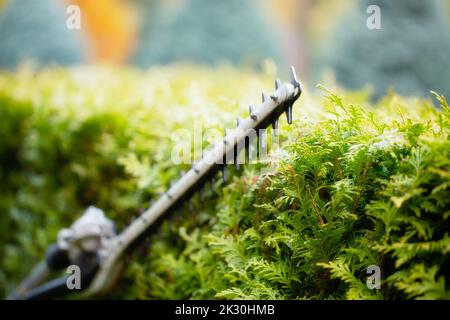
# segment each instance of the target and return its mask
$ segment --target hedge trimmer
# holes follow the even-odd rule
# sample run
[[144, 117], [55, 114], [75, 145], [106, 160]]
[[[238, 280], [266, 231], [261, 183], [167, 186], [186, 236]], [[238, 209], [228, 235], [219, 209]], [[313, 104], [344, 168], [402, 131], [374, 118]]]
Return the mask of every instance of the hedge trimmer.
[[74, 266], [79, 268], [81, 276], [80, 284], [84, 293], [89, 296], [105, 293], [117, 282], [123, 270], [125, 258], [134, 247], [139, 244], [154, 224], [167, 213], [198, 190], [208, 181], [214, 178], [218, 171], [222, 172], [223, 180], [227, 180], [227, 165], [234, 164], [238, 166], [237, 156], [244, 148], [249, 155], [250, 144], [255, 138], [258, 152], [262, 148], [266, 147], [265, 129], [272, 125], [275, 134], [278, 130], [278, 120], [281, 114], [286, 113], [288, 123], [292, 124], [292, 113], [293, 105], [302, 93], [302, 87], [296, 76], [295, 69], [291, 66], [291, 82], [282, 84], [280, 80], [275, 81], [276, 92], [269, 96], [263, 94], [262, 103], [258, 108], [249, 106], [249, 116], [245, 119], [238, 118], [236, 129], [226, 134], [222, 141], [217, 142], [205, 155], [147, 210], [119, 234], [115, 233], [112, 221], [106, 218], [103, 212], [99, 209], [91, 207], [68, 229], [62, 229], [58, 234], [58, 241], [48, 249], [46, 259], [37, 265], [30, 274], [8, 298], [13, 299], [39, 299], [57, 297], [71, 292], [67, 275], [59, 278], [44, 282], [51, 272], [60, 271]]

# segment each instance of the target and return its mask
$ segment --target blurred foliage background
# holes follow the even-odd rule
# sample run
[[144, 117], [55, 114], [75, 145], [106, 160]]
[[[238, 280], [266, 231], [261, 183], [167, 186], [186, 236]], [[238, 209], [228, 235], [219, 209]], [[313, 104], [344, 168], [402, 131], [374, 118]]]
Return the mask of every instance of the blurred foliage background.
[[[227, 63], [259, 68], [262, 60], [270, 58], [284, 71], [290, 64], [297, 67], [304, 80], [331, 84], [335, 78], [340, 85], [352, 89], [371, 86], [375, 98], [379, 98], [391, 88], [405, 94], [428, 96], [430, 89], [448, 96], [450, 47], [449, 0], [398, 0], [394, 5], [391, 1], [341, 0], [276, 0], [216, 1], [192, 0], [3, 0], [0, 6], [0, 31], [2, 42], [0, 49], [0, 68], [14, 68], [24, 60], [33, 60], [44, 65], [51, 62], [62, 64], [97, 63], [127, 64], [142, 68], [181, 61], [212, 65]], [[81, 9], [82, 29], [70, 31], [64, 28], [67, 15], [64, 9], [70, 4], [77, 4]], [[381, 8], [382, 30], [370, 30], [366, 27], [367, 7], [374, 4]]]
[[[450, 36], [445, 14], [444, 2], [437, 0], [422, 1], [408, 0], [393, 1], [385, 0], [359, 0], [357, 10], [353, 10], [346, 15], [338, 25], [323, 50], [325, 64], [330, 66], [335, 71], [337, 82], [349, 88], [357, 88], [362, 84], [372, 84], [375, 89], [375, 98], [380, 98], [390, 87], [394, 87], [397, 91], [405, 95], [416, 94], [426, 95], [430, 88], [448, 96], [450, 92], [449, 86], [450, 80], [450, 46]], [[376, 31], [361, 27], [367, 19], [367, 15], [365, 11], [371, 5], [378, 5], [381, 9], [382, 30]]]

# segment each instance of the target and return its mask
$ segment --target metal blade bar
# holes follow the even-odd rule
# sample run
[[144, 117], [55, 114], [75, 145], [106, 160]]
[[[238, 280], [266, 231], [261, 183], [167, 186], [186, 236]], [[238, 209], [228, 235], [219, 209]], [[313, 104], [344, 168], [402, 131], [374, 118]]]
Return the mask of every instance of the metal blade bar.
[[272, 99], [265, 99], [259, 108], [250, 107], [249, 117], [239, 121], [239, 126], [224, 137], [223, 141], [216, 143], [212, 151], [196, 164], [144, 213], [115, 238], [111, 240], [108, 250], [109, 254], [100, 266], [96, 276], [87, 292], [88, 295], [101, 292], [108, 288], [114, 276], [115, 269], [121, 257], [127, 248], [165, 213], [181, 200], [205, 177], [221, 167], [226, 171], [226, 165], [223, 161], [229, 154], [233, 154], [236, 146], [245, 146], [245, 140], [257, 136], [250, 134], [254, 130], [265, 129], [271, 124], [278, 123], [279, 116], [286, 111], [291, 114], [289, 109], [301, 93], [301, 86], [295, 75], [295, 71], [292, 67], [291, 83], [282, 83], [276, 80], [276, 91], [271, 95]]

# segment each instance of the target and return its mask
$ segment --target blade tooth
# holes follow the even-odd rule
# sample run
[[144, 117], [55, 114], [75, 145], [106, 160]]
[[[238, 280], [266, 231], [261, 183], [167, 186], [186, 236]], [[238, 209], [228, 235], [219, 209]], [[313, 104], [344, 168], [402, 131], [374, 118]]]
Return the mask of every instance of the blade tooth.
[[238, 127], [242, 124], [243, 120], [239, 117], [237, 117], [236, 120], [237, 127]]
[[282, 84], [280, 79], [276, 79], [275, 83], [275, 87], [277, 91], [281, 86]]
[[263, 92], [262, 95], [262, 102], [264, 103], [269, 100], [269, 98], [267, 94]]
[[286, 111], [286, 115], [288, 124], [291, 125], [293, 121], [293, 114], [292, 116], [293, 107], [291, 103], [287, 108]]
[[269, 97], [275, 102], [277, 102], [279, 98], [278, 94], [276, 92]]
[[253, 105], [249, 105], [249, 114], [251, 119], [255, 121], [256, 121], [258, 117], [257, 114], [257, 113], [254, 106]]
[[295, 86], [296, 87], [301, 88], [301, 84], [297, 77], [296, 73], [295, 68], [294, 66], [291, 66], [291, 84]]

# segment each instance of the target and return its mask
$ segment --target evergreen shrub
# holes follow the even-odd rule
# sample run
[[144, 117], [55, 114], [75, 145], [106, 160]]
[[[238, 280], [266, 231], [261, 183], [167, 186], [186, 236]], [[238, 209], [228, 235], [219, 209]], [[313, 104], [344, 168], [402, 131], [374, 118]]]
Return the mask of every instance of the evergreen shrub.
[[[132, 257], [124, 279], [110, 297], [170, 299], [178, 298], [257, 299], [449, 299], [450, 138], [450, 109], [444, 98], [436, 94], [442, 108], [438, 111], [430, 100], [406, 98], [391, 94], [375, 105], [368, 103], [365, 93], [325, 92], [325, 99], [312, 96], [307, 89], [295, 108], [296, 121], [292, 127], [282, 126], [282, 148], [277, 151], [281, 161], [248, 166], [241, 172], [232, 172], [232, 180], [224, 186], [218, 179], [201, 204], [196, 197], [191, 211], [187, 205], [172, 214]], [[262, 88], [270, 88], [274, 72], [259, 73], [222, 67], [214, 69], [188, 66], [154, 68], [148, 72], [94, 68], [29, 70], [0, 74], [0, 287], [2, 296], [11, 290], [41, 257], [49, 244], [55, 241], [58, 230], [71, 224], [89, 204], [101, 207], [121, 230], [189, 166], [175, 166], [170, 160], [172, 147], [171, 132], [180, 128], [192, 130], [195, 121], [204, 121], [204, 128], [221, 128], [224, 123], [232, 126], [237, 115], [244, 116], [249, 103], [255, 102]], [[367, 268], [372, 265], [381, 267], [382, 290], [369, 290], [367, 286]]]

